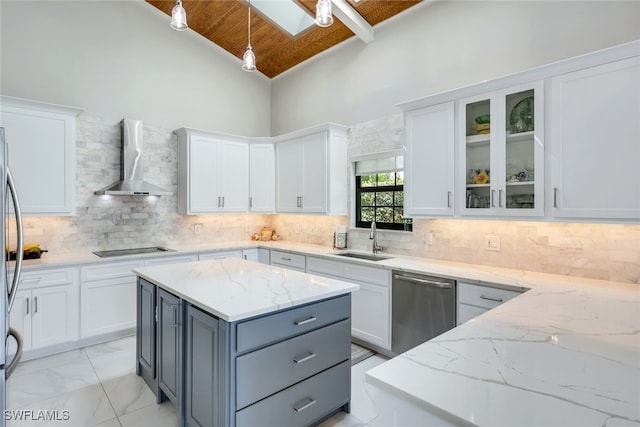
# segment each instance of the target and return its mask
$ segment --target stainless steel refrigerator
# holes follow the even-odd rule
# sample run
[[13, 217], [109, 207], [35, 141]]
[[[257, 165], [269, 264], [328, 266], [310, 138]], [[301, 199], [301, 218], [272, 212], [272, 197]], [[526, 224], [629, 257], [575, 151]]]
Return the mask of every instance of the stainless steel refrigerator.
[[[0, 196], [2, 211], [0, 216], [2, 223], [1, 246], [5, 252], [5, 261], [0, 263], [0, 274], [4, 290], [0, 298], [0, 305], [1, 309], [0, 324], [2, 347], [0, 351], [0, 426], [5, 426], [6, 394], [6, 380], [16, 367], [22, 352], [22, 339], [19, 333], [10, 326], [9, 315], [14, 301], [21, 272], [23, 252], [23, 242], [22, 221], [20, 208], [12, 177], [7, 166], [7, 148], [4, 128], [0, 127], [0, 173], [2, 177], [2, 182], [0, 186]], [[11, 269], [7, 264], [8, 254], [6, 249], [9, 245], [9, 228], [15, 225], [16, 254], [15, 267]], [[11, 354], [7, 355], [7, 348], [11, 347]], [[9, 345], [11, 340], [15, 340], [15, 344]]]

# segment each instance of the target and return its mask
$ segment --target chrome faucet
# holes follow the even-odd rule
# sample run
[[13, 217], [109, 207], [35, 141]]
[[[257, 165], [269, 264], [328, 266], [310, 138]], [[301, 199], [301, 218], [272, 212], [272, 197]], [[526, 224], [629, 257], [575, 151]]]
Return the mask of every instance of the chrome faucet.
[[377, 230], [375, 221], [372, 221], [371, 226], [370, 237], [369, 237], [372, 241], [373, 239], [372, 248], [372, 252], [373, 254], [377, 254], [378, 252], [382, 251], [383, 248], [378, 245], [377, 234]]

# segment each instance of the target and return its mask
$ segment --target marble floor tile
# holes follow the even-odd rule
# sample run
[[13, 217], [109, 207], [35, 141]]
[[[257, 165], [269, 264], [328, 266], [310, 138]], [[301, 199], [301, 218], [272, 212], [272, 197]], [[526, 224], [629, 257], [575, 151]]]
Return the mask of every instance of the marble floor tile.
[[[55, 413], [60, 419], [48, 420], [39, 419], [27, 421], [21, 421], [9, 420], [6, 427], [27, 427], [36, 426], [41, 427], [58, 426], [62, 425], [67, 426], [91, 426], [102, 423], [108, 420], [113, 419], [116, 415], [101, 385], [98, 384], [79, 389], [72, 392], [61, 394], [45, 400], [30, 404], [25, 409], [36, 411], [49, 411], [48, 414]], [[67, 420], [64, 411], [67, 411], [68, 418]]]
[[7, 382], [7, 390], [6, 405], [8, 409], [20, 408], [80, 389], [99, 384], [99, 380], [89, 360], [85, 359], [46, 369], [10, 378]]
[[117, 416], [119, 416], [136, 411], [147, 406], [156, 404], [156, 397], [142, 378], [133, 373], [129, 373], [120, 377], [107, 380], [102, 383], [106, 393]]
[[102, 423], [91, 426], [92, 427], [122, 427], [122, 426], [117, 418], [114, 418], [112, 419]]
[[19, 363], [12, 375], [12, 378], [22, 375], [31, 373], [46, 369], [64, 365], [68, 363], [79, 361], [87, 359], [87, 356], [83, 349], [78, 349], [69, 351], [26, 361]]
[[134, 412], [119, 417], [122, 427], [177, 427], [179, 424], [178, 415], [175, 408], [169, 401], [159, 405], [151, 405]]
[[[70, 427], [179, 427], [177, 411], [169, 401], [157, 406], [153, 394], [144, 381], [135, 374], [135, 360], [136, 354], [135, 337], [132, 336], [56, 355], [21, 363], [8, 383], [7, 409], [58, 410], [69, 410], [71, 419], [50, 424], [40, 421], [29, 423], [10, 422], [7, 427], [51, 426]], [[338, 412], [322, 423], [319, 427], [367, 427], [384, 409], [384, 403], [375, 397], [365, 379], [366, 371], [389, 359], [379, 355], [374, 355], [352, 366], [352, 390], [351, 413]]]
[[133, 335], [110, 341], [86, 347], [84, 349], [87, 355], [90, 359], [123, 351], [129, 351], [133, 350], [135, 353], [136, 345], [136, 339], [135, 335]]

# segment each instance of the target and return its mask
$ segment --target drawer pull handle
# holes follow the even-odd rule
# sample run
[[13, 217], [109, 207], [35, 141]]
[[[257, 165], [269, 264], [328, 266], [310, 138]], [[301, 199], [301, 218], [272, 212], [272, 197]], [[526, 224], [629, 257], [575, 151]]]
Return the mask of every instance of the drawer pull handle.
[[307, 319], [304, 320], [294, 321], [294, 323], [296, 326], [300, 326], [313, 322], [317, 320], [317, 318], [313, 316], [312, 316]]
[[293, 259], [285, 257], [281, 257], [281, 260], [286, 261], [290, 261]]
[[36, 278], [22, 279], [20, 280], [20, 284], [25, 285], [34, 284], [38, 283], [42, 280], [41, 276]]
[[303, 357], [294, 358], [294, 362], [297, 364], [303, 363], [316, 357], [316, 354], [314, 353], [310, 353]]
[[495, 298], [487, 297], [483, 295], [480, 295], [480, 299], [489, 300], [489, 301], [498, 302], [503, 302], [503, 299], [501, 298]]
[[312, 406], [317, 403], [317, 400], [309, 399], [306, 403], [300, 406], [294, 406], [293, 410], [294, 409], [297, 412], [301, 412], [306, 409]]

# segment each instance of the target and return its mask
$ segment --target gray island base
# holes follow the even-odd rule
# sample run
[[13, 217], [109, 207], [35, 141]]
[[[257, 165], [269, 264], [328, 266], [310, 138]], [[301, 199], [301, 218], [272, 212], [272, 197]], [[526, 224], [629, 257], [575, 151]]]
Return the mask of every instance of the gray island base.
[[[169, 287], [161, 274], [168, 266], [138, 269], [137, 302], [137, 371], [154, 393], [159, 404], [168, 399], [177, 407], [181, 426], [250, 427], [290, 427], [315, 425], [340, 410], [350, 412], [350, 380], [351, 291], [357, 289], [356, 285], [289, 271], [240, 260], [207, 261], [213, 271], [231, 272], [240, 267], [244, 273], [227, 283], [216, 274], [206, 280], [208, 286], [216, 290], [211, 300], [199, 304], [188, 295], [195, 285]], [[318, 286], [322, 288], [318, 299], [284, 308], [270, 309], [263, 313], [236, 320], [223, 319], [223, 306], [210, 309], [214, 299], [234, 301], [238, 295], [220, 294], [220, 286], [232, 286], [232, 292], [249, 292], [265, 273], [273, 286], [274, 278], [283, 279], [278, 286], [285, 282], [291, 299], [296, 293], [291, 280], [302, 286]], [[323, 284], [316, 283], [316, 278], [325, 283], [346, 285], [346, 290], [332, 289], [329, 297]]]

